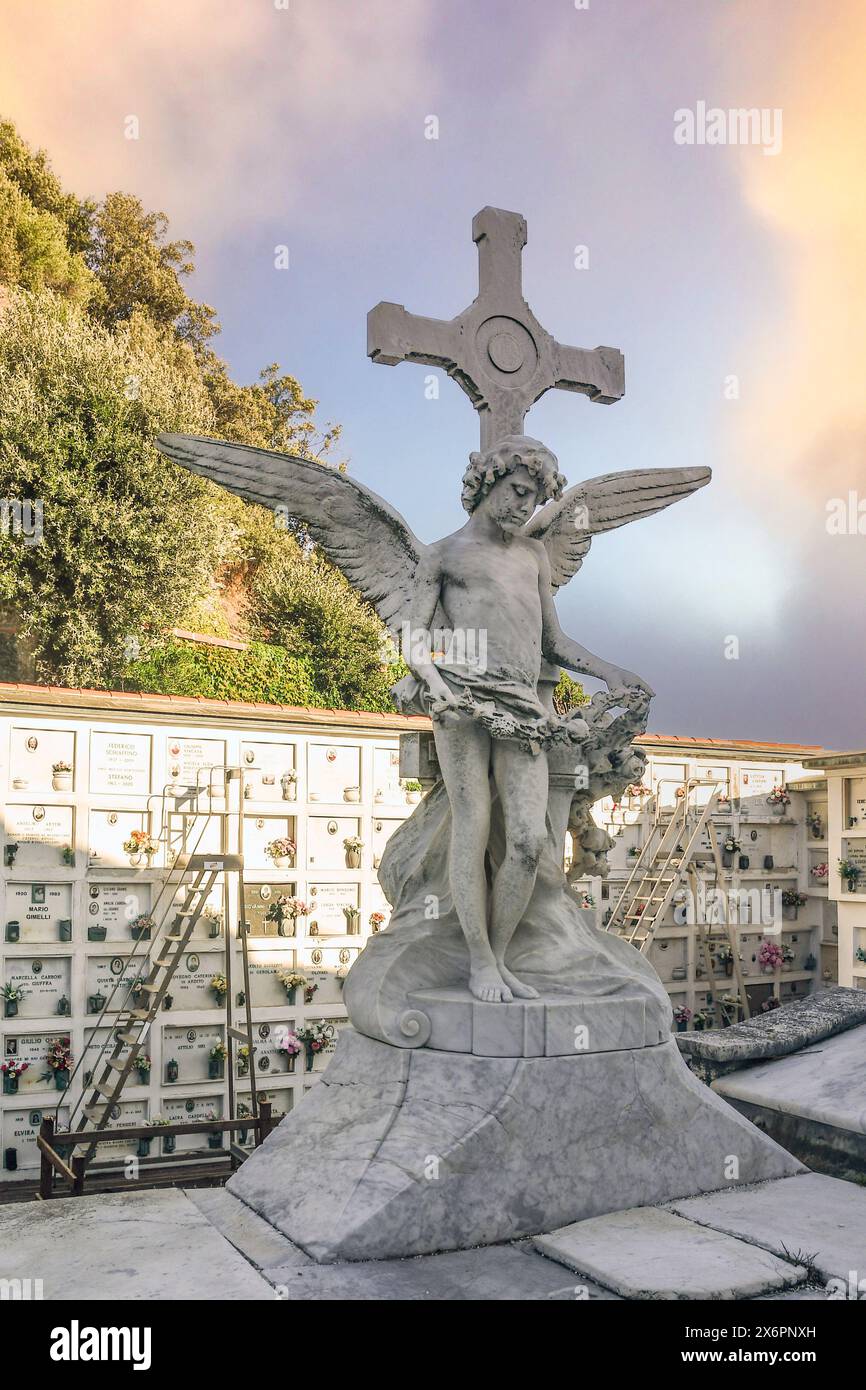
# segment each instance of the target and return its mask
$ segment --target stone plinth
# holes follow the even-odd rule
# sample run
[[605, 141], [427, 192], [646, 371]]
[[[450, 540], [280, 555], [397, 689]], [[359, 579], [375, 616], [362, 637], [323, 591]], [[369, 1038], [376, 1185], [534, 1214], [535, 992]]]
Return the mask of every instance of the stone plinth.
[[669, 1029], [660, 1027], [656, 1016], [649, 1017], [645, 999], [639, 996], [618, 995], [610, 999], [563, 996], [558, 995], [504, 1004], [484, 1003], [474, 998], [467, 988], [419, 989], [408, 994], [409, 1005], [429, 1020], [430, 1030], [427, 1046], [436, 1050], [488, 1057], [548, 1057], [573, 1056], [575, 1052], [594, 1052], [640, 1048], [660, 1043], [670, 1036]]
[[227, 1184], [227, 1188], [318, 1262], [382, 1259], [475, 1247], [548, 1231], [587, 1217], [729, 1187], [733, 1168], [742, 1184], [795, 1174], [803, 1167], [690, 1074], [673, 1040], [636, 1050], [602, 1051], [553, 1057], [487, 1057], [393, 1047], [346, 1029], [325, 1076], [298, 1108], [289, 1114]]

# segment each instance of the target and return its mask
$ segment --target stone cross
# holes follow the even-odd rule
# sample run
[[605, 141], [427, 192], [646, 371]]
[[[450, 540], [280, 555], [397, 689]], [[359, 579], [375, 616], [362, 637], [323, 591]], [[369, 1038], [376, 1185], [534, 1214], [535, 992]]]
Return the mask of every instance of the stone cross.
[[527, 238], [526, 220], [519, 214], [487, 206], [474, 217], [471, 231], [479, 252], [479, 293], [471, 305], [451, 321], [412, 315], [401, 304], [381, 302], [368, 313], [368, 354], [374, 362], [391, 366], [405, 360], [443, 368], [468, 395], [480, 417], [481, 448], [487, 448], [506, 435], [523, 433], [526, 412], [548, 389], [557, 388], [583, 393], [596, 403], [613, 403], [624, 395], [624, 358], [618, 349], [601, 346], [591, 350], [561, 345], [540, 325], [523, 297], [521, 257]]

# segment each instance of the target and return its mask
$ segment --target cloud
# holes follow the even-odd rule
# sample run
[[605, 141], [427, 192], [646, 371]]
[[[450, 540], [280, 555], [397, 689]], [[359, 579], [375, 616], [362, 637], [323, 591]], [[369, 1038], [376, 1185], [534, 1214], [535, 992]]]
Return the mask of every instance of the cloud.
[[[47, 0], [6, 0], [3, 12], [0, 75], [3, 114], [15, 121], [26, 139], [46, 147], [62, 179], [79, 193], [98, 197], [115, 187], [136, 192], [149, 206], [166, 209], [176, 225], [202, 232], [208, 223], [223, 236], [282, 208], [295, 224], [327, 215], [327, 204], [309, 195], [311, 187], [321, 190], [323, 170], [334, 178], [351, 179], [358, 150], [387, 144], [397, 120], [429, 83], [427, 31], [431, 0], [364, 0], [287, 0], [284, 9], [271, 0], [240, 4], [221, 0], [138, 0], [133, 6], [98, 0], [72, 6]], [[126, 139], [123, 122], [132, 114], [140, 121], [140, 139]]]

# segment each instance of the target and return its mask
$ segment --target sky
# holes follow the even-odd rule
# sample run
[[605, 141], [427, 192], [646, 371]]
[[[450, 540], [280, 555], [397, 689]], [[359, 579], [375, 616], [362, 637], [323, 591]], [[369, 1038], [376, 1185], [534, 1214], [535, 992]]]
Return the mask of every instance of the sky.
[[[172, 233], [195, 242], [198, 268], [188, 291], [216, 307], [224, 330], [216, 345], [237, 379], [253, 381], [263, 365], [277, 360], [318, 401], [321, 420], [341, 422], [351, 473], [397, 506], [423, 542], [461, 526], [460, 478], [479, 431], [469, 399], [443, 375], [437, 400], [429, 398], [427, 367], [373, 365], [366, 356], [366, 310], [383, 299], [418, 313], [450, 319], [472, 301], [477, 288], [471, 217], [487, 204], [521, 212], [528, 222], [523, 291], [541, 323], [562, 343], [617, 346], [626, 356], [626, 397], [609, 407], [565, 391], [549, 392], [528, 414], [526, 430], [552, 447], [569, 482], [624, 469], [710, 465], [712, 484], [671, 510], [596, 539], [582, 569], [556, 600], [564, 630], [605, 659], [637, 671], [656, 689], [649, 729], [674, 734], [865, 746], [866, 611], [858, 502], [866, 535], [866, 83], [866, 6], [847, 0], [579, 0], [135, 0], [6, 0], [0, 13], [0, 110], [31, 144], [45, 147], [66, 186], [95, 199], [119, 187], [169, 215]], [[703, 111], [743, 109], [764, 113], [753, 138], [680, 142]], [[275, 248], [288, 246], [288, 270], [275, 267]]]

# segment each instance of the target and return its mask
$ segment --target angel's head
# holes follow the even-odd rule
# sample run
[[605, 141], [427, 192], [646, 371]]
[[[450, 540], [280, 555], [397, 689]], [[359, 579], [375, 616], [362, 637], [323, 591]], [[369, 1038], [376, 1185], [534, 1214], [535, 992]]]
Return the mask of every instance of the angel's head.
[[463, 476], [462, 501], [464, 509], [471, 514], [483, 503], [495, 521], [506, 531], [515, 531], [523, 527], [530, 518], [538, 505], [561, 497], [566, 480], [559, 472], [556, 456], [539, 441], [523, 435], [511, 435], [503, 438], [486, 451], [471, 453], [469, 466]]

